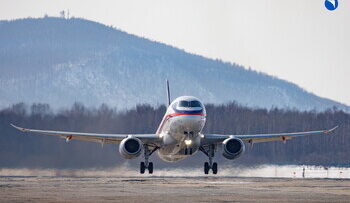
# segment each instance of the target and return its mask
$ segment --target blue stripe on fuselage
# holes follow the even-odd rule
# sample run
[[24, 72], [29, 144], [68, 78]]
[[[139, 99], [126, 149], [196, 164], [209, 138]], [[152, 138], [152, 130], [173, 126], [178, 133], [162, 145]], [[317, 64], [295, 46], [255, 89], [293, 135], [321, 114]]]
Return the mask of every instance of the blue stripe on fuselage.
[[179, 110], [175, 108], [174, 107], [174, 111], [177, 113], [203, 113], [203, 109], [199, 110]]

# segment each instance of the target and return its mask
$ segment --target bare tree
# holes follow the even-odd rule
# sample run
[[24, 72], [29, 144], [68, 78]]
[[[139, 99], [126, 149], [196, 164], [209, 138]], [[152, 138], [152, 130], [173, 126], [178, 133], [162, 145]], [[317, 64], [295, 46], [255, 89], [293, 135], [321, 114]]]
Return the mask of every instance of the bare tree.
[[61, 18], [65, 18], [65, 11], [63, 10], [61, 12], [60, 10], [60, 14], [59, 12]]

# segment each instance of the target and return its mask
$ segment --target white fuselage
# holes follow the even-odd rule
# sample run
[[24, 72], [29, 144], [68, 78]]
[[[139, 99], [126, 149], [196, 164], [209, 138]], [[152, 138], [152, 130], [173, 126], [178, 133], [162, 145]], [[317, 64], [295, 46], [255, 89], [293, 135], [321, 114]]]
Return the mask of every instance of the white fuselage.
[[163, 139], [163, 143], [158, 151], [158, 154], [161, 159], [165, 161], [172, 162], [178, 161], [186, 157], [195, 153], [198, 149], [200, 145], [201, 137], [202, 136], [201, 132], [205, 124], [206, 118], [206, 113], [204, 105], [196, 98], [191, 96], [183, 96], [174, 100], [169, 106], [167, 110], [157, 131], [157, 134]]

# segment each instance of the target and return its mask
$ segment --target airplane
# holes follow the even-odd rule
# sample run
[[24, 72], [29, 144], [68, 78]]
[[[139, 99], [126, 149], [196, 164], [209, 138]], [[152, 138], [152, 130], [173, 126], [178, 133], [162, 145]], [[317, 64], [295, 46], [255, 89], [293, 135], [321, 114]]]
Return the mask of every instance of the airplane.
[[206, 110], [204, 105], [198, 98], [191, 96], [182, 96], [177, 98], [171, 103], [169, 84], [168, 79], [166, 83], [168, 108], [155, 134], [106, 134], [73, 132], [30, 129], [17, 126], [10, 124], [15, 128], [23, 132], [35, 133], [45, 135], [53, 135], [66, 139], [66, 143], [72, 140], [81, 140], [112, 144], [119, 144], [119, 151], [122, 156], [127, 159], [132, 159], [140, 156], [143, 151], [144, 161], [140, 162], [140, 173], [144, 174], [147, 168], [149, 174], [153, 174], [153, 162], [149, 161], [150, 156], [156, 151], [158, 151], [158, 155], [163, 161], [170, 162], [176, 162], [194, 154], [199, 151], [203, 152], [208, 158], [208, 162], [204, 162], [204, 173], [208, 174], [211, 169], [213, 174], [217, 174], [218, 170], [218, 164], [213, 161], [214, 156], [217, 151], [219, 146], [222, 146], [222, 155], [227, 159], [233, 160], [241, 156], [245, 150], [245, 144], [250, 144], [251, 146], [256, 143], [275, 141], [281, 141], [285, 142], [295, 137], [317, 134], [327, 134], [335, 130], [339, 126], [336, 126], [328, 130], [309, 131], [288, 133], [264, 134], [240, 135], [206, 134], [202, 133], [206, 122]]

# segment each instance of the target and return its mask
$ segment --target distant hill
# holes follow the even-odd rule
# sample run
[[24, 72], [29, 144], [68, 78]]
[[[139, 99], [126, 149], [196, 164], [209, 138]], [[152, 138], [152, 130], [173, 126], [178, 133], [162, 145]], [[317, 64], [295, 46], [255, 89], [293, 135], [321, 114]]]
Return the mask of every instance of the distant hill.
[[68, 19], [47, 17], [38, 19], [31, 18], [9, 21], [0, 21], [0, 107], [4, 107], [14, 103], [21, 102], [32, 103], [36, 102], [47, 103], [56, 108], [69, 106], [75, 102], [81, 102], [89, 106], [97, 106], [103, 103], [122, 109], [133, 107], [140, 103], [148, 103], [154, 105], [162, 104], [166, 102], [164, 82], [167, 77], [170, 81], [173, 97], [184, 95], [195, 95], [206, 103], [224, 103], [235, 101], [243, 105], [268, 108], [274, 107], [287, 108], [295, 108], [301, 110], [310, 110], [315, 109], [319, 111], [335, 107], [349, 112], [349, 107], [338, 102], [319, 97], [302, 89], [296, 85], [265, 74], [246, 69], [238, 65], [201, 57], [167, 45], [149, 40], [94, 22], [83, 19], [72, 18]]

